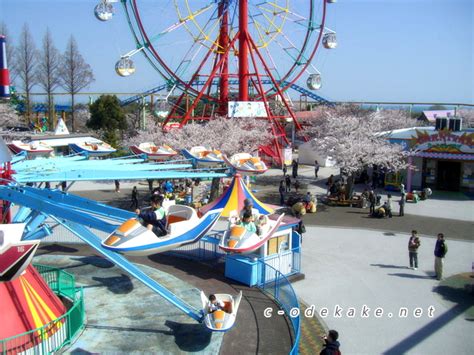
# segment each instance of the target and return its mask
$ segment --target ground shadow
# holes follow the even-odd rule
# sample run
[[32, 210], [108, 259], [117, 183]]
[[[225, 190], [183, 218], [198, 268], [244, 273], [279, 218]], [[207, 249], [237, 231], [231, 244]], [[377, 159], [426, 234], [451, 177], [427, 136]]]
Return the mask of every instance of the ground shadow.
[[105, 287], [111, 292], [115, 294], [127, 294], [133, 291], [134, 287], [130, 277], [122, 273], [121, 276], [105, 277], [107, 278], [97, 277], [92, 277], [92, 280], [99, 282], [100, 284], [93, 285], [83, 286], [84, 288]]
[[70, 354], [77, 355], [89, 355], [96, 354], [91, 352], [81, 349], [83, 348], [77, 348], [75, 349], [70, 351]]
[[469, 273], [465, 273], [452, 276], [440, 282], [440, 284], [433, 288], [433, 292], [437, 294], [446, 302], [461, 306], [461, 310], [465, 311], [465, 319], [472, 321], [474, 320], [474, 298], [473, 300], [474, 293], [472, 279], [473, 275]]
[[[209, 265], [205, 263], [201, 262], [197, 262], [192, 260], [181, 257], [177, 257], [169, 254], [156, 254], [148, 256], [149, 260], [155, 263], [172, 267], [179, 270], [184, 271], [187, 275], [192, 275], [201, 279], [201, 280], [205, 280], [214, 279], [226, 283], [229, 281], [224, 277], [224, 263], [220, 262], [210, 261]], [[201, 267], [197, 267], [195, 263], [199, 263]]]
[[401, 341], [400, 342], [384, 352], [382, 354], [389, 355], [394, 355], [405, 354], [416, 346], [424, 341], [457, 317], [461, 313], [466, 309], [465, 306], [458, 305], [450, 309], [445, 312], [438, 317], [434, 318], [431, 322], [424, 326], [414, 333]]
[[402, 269], [409, 269], [409, 267], [405, 266], [394, 265], [384, 264], [370, 264], [370, 266], [376, 266], [381, 268], [385, 268]]
[[392, 232], [384, 232], [383, 235], [388, 236], [396, 236], [396, 234]]
[[114, 267], [114, 263], [113, 263], [102, 257], [96, 256], [85, 256], [87, 257], [71, 258], [71, 260], [78, 261], [85, 265], [90, 265], [95, 267], [104, 269], [106, 268], [110, 268]]
[[[56, 244], [42, 245], [39, 249], [40, 252], [37, 253], [37, 255], [42, 255], [55, 252], [68, 253], [73, 253], [78, 252], [78, 249], [69, 247], [64, 245], [57, 244], [55, 243]], [[45, 251], [44, 253], [40, 251]]]
[[349, 210], [351, 211], [346, 211], [346, 213], [354, 214], [367, 215], [368, 215], [368, 212], [363, 210], [355, 211]]
[[175, 338], [175, 342], [179, 349], [183, 351], [194, 352], [203, 350], [210, 344], [212, 336], [212, 332], [208, 329], [202, 324], [191, 324], [179, 323], [167, 320], [164, 324], [171, 329], [171, 333]]
[[396, 276], [404, 278], [421, 279], [432, 279], [432, 277], [430, 276], [424, 276], [412, 274], [402, 273], [390, 273], [387, 275], [392, 276]]
[[151, 333], [169, 335], [173, 335], [173, 331], [169, 331], [154, 329], [146, 328], [128, 327], [106, 326], [100, 325], [88, 324], [87, 323], [86, 328], [87, 329], [108, 330], [120, 332], [128, 332], [147, 333]]
[[439, 294], [443, 299], [460, 305], [463, 304], [470, 307], [474, 305], [473, 297], [472, 293], [470, 294], [466, 289], [454, 287], [443, 285], [438, 286], [434, 287], [433, 292]]

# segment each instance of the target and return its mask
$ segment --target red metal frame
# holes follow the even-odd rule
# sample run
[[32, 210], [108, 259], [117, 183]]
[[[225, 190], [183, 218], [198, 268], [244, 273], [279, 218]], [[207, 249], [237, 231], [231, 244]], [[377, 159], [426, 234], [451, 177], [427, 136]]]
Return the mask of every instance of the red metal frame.
[[[2, 224], [6, 224], [11, 223], [11, 219], [10, 202], [8, 201], [0, 200], [0, 223]], [[0, 185], [5, 185], [10, 181], [12, 180], [12, 173], [11, 164], [10, 162], [6, 162], [3, 168], [0, 168], [0, 177], [1, 175]]]
[[[290, 143], [286, 135], [285, 126], [281, 121], [284, 117], [273, 114], [267, 99], [279, 96], [293, 122], [297, 131], [303, 130], [289, 104], [283, 94], [286, 89], [302, 75], [303, 70], [285, 87], [281, 87], [272, 74], [265, 60], [251, 36], [248, 27], [248, 0], [239, 0], [239, 30], [232, 40], [229, 36], [229, 24], [228, 9], [224, 0], [219, 3], [218, 13], [221, 19], [219, 37], [216, 45], [212, 45], [189, 82], [184, 82], [179, 78], [175, 78], [184, 86], [183, 92], [172, 109], [164, 122], [164, 126], [172, 122], [177, 122], [182, 127], [191, 120], [207, 120], [212, 119], [211, 114], [206, 114], [206, 108], [200, 117], [193, 116], [194, 110], [202, 99], [217, 101], [217, 114], [227, 116], [228, 104], [230, 100], [229, 77], [237, 76], [239, 80], [239, 92], [238, 97], [239, 101], [263, 101], [267, 112], [267, 117], [261, 119], [268, 119], [274, 138], [265, 151], [271, 151], [277, 164], [282, 164], [282, 144], [288, 145]], [[217, 53], [212, 68], [204, 85], [199, 89], [194, 89], [193, 85], [206, 63], [213, 53]], [[238, 48], [238, 54], [239, 68], [238, 75], [230, 75], [228, 66], [230, 49], [234, 48], [237, 40], [239, 41]], [[187, 109], [185, 114], [177, 114], [176, 110], [182, 102], [190, 93], [195, 97], [194, 102]], [[275, 92], [270, 93], [273, 89], [265, 91], [261, 82], [262, 77], [271, 79]], [[214, 79], [219, 79], [219, 94], [217, 99], [211, 95], [211, 87]], [[316, 44], [308, 59], [308, 65], [315, 54], [319, 45], [323, 31], [321, 30]], [[253, 85], [258, 92], [253, 97], [249, 97], [249, 85]], [[323, 24], [325, 19], [326, 9], [326, 4], [324, 0], [323, 11]], [[264, 73], [259, 73], [258, 62], [264, 67]], [[159, 59], [160, 57], [151, 44], [150, 49]], [[143, 28], [135, 7], [139, 27]], [[160, 61], [164, 68], [171, 72], [164, 62]], [[249, 56], [253, 67], [250, 71]], [[308, 33], [304, 43], [308, 41]], [[176, 77], [175, 73], [171, 75]]]

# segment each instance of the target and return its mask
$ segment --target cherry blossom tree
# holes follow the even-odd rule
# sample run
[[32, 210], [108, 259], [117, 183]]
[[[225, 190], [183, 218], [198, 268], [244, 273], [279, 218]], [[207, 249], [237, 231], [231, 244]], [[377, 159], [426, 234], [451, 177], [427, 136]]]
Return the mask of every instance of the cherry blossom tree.
[[[164, 132], [159, 124], [152, 121], [148, 121], [148, 126], [146, 131], [141, 131], [136, 135], [128, 138], [126, 145], [137, 144], [144, 142], [153, 142], [156, 144], [167, 144], [175, 149], [188, 149], [194, 146], [204, 146], [220, 150], [225, 154], [229, 156], [233, 154], [241, 152], [254, 153], [260, 145], [265, 144], [271, 139], [270, 128], [267, 121], [250, 118], [229, 119], [222, 117], [218, 117], [205, 123], [191, 123], [186, 125], [182, 128], [176, 128], [172, 129], [168, 132]], [[213, 178], [211, 185], [211, 193], [210, 197], [211, 201], [218, 197], [220, 178]]]
[[378, 115], [377, 117], [380, 121], [380, 125], [379, 129], [382, 131], [390, 131], [398, 129], [414, 127], [421, 125], [417, 120], [410, 117], [410, 113], [406, 110], [402, 110], [382, 109], [384, 110], [377, 111]]
[[321, 128], [314, 140], [314, 144], [322, 151], [333, 158], [341, 168], [350, 173], [356, 172], [369, 165], [375, 164], [395, 171], [405, 167], [404, 156], [402, 153], [402, 146], [391, 144], [385, 139], [385, 135], [379, 134], [381, 126], [381, 121], [378, 113], [373, 113], [364, 117], [360, 117], [348, 115], [342, 116], [331, 114], [327, 115]]
[[457, 116], [458, 116], [462, 118], [463, 127], [466, 128], [474, 128], [474, 109], [462, 109], [457, 112]]
[[18, 126], [22, 125], [22, 121], [21, 118], [11, 105], [8, 103], [0, 103], [0, 127], [4, 129], [8, 126]]
[[167, 132], [163, 131], [160, 125], [153, 121], [149, 121], [146, 131], [140, 131], [126, 140], [126, 145], [137, 144], [143, 142], [153, 142], [157, 144], [167, 144], [177, 149], [188, 149], [192, 147], [201, 145], [221, 150], [226, 155], [231, 155], [240, 152], [255, 153], [260, 145], [265, 144], [272, 138], [269, 125], [266, 120], [257, 120], [250, 118], [229, 119], [222, 117], [217, 118], [205, 123], [191, 123], [186, 125], [182, 128], [174, 128]]
[[[338, 166], [348, 174], [348, 185], [347, 192], [349, 197], [352, 192], [353, 182], [355, 173], [362, 170], [368, 166], [376, 165], [392, 171], [397, 171], [407, 167], [406, 154], [401, 146], [389, 143], [385, 134], [379, 133], [387, 128], [386, 120], [381, 112], [363, 112], [344, 107], [329, 110], [317, 121], [317, 125], [310, 126], [307, 131], [312, 139], [314, 147], [334, 160]], [[398, 114], [402, 119], [404, 115]]]

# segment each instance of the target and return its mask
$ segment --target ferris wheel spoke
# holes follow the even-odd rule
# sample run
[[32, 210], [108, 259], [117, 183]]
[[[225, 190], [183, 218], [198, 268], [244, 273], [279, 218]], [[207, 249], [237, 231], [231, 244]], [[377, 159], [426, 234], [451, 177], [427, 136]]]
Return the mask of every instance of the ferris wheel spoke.
[[[204, 25], [198, 21], [199, 17], [194, 14], [193, 10], [190, 5], [188, 0], [185, 0], [186, 10], [189, 15], [185, 16], [178, 1], [174, 0], [176, 12], [180, 19], [187, 17], [189, 17], [191, 21], [187, 21], [184, 26], [189, 34], [195, 41], [202, 37], [206, 40], [210, 42], [210, 45], [207, 45], [208, 49], [212, 44], [218, 44], [216, 40], [218, 37], [216, 30], [219, 26], [222, 16], [219, 15], [219, 7], [215, 5], [215, 1], [211, 1], [209, 5], [205, 8], [213, 8], [214, 10], [211, 15], [204, 24]], [[196, 31], [192, 31], [194, 27], [197, 30], [197, 36], [195, 33]], [[212, 23], [212, 27], [208, 27], [210, 23]], [[193, 27], [190, 26], [192, 24]], [[201, 15], [202, 13], [198, 14]]]
[[[249, 13], [249, 17], [252, 19], [252, 23], [259, 34], [260, 42], [256, 42], [260, 48], [266, 46], [277, 37], [282, 31], [284, 27], [286, 19], [284, 15], [288, 10], [288, 1], [286, 1], [286, 7], [280, 6], [280, 5], [267, 2], [263, 2], [256, 4], [251, 4], [254, 11]], [[273, 4], [273, 10], [267, 9], [263, 5]], [[276, 18], [280, 18], [280, 23], [277, 23]], [[261, 17], [264, 21], [260, 22]]]
[[196, 16], [200, 15], [206, 12], [211, 6], [206, 7], [202, 8], [190, 15], [186, 17], [182, 18], [178, 21], [159, 33], [151, 37], [146, 41], [143, 37], [143, 42], [137, 41], [137, 48], [125, 54], [124, 57], [130, 57], [136, 54], [145, 49], [158, 40], [164, 36], [178, 29], [183, 26], [188, 22], [192, 20]]

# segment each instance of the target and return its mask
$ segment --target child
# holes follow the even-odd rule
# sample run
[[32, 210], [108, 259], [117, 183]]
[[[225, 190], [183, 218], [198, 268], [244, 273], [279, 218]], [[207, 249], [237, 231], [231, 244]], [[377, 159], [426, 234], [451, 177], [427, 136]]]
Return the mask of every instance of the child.
[[250, 212], [246, 211], [243, 213], [242, 222], [242, 226], [248, 231], [252, 233], [256, 233], [257, 232], [257, 228], [255, 224], [252, 219], [252, 215]]
[[164, 236], [167, 234], [166, 225], [167, 223], [166, 212], [162, 205], [164, 199], [163, 195], [153, 195], [151, 199], [151, 207], [149, 210], [142, 212], [138, 209], [136, 211], [138, 217], [147, 228], [152, 230], [157, 236]]
[[224, 303], [221, 301], [217, 300], [216, 296], [213, 294], [212, 294], [209, 296], [209, 300], [207, 308], [208, 308], [208, 313], [212, 313], [216, 311], [224, 308]]

